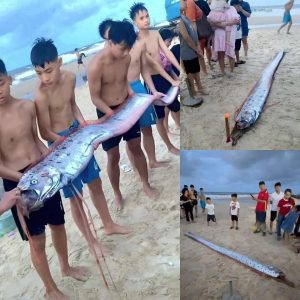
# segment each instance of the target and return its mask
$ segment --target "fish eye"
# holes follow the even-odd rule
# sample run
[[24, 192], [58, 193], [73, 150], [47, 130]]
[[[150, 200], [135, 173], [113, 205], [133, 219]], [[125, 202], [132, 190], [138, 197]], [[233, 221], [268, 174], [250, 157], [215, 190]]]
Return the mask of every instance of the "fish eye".
[[39, 182], [35, 179], [32, 179], [31, 182], [32, 185], [34, 185], [38, 183]]

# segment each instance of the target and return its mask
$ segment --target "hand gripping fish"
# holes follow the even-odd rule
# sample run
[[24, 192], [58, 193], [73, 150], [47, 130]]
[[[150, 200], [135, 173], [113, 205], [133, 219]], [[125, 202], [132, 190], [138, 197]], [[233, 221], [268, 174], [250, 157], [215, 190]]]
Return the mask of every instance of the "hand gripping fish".
[[238, 140], [246, 130], [256, 122], [262, 111], [270, 91], [275, 73], [281, 61], [284, 56], [284, 52], [279, 52], [272, 61], [265, 69], [245, 100], [240, 108], [236, 111], [235, 116], [235, 126], [231, 134], [232, 141], [232, 145], [236, 145]]
[[294, 283], [290, 282], [285, 278], [285, 274], [280, 270], [272, 266], [265, 265], [249, 257], [238, 253], [220, 246], [214, 244], [190, 232], [184, 234], [194, 240], [221, 254], [230, 258], [258, 272], [266, 275], [276, 279], [290, 286], [294, 287]]
[[[127, 100], [116, 110], [114, 115], [107, 119], [104, 118], [93, 122], [88, 122], [71, 133], [66, 137], [60, 139], [52, 145], [51, 151], [32, 166], [25, 172], [18, 183], [18, 187], [20, 191], [21, 201], [18, 205], [18, 214], [22, 227], [28, 238], [35, 255], [39, 258], [39, 254], [35, 250], [27, 227], [24, 218], [25, 215], [29, 217], [30, 212], [40, 209], [46, 200], [51, 197], [63, 187], [68, 185], [82, 201], [86, 204], [83, 198], [72, 182], [85, 168], [93, 155], [94, 150], [94, 146], [100, 144], [108, 139], [122, 134], [129, 130], [139, 119], [147, 108], [152, 104], [164, 106], [171, 104], [174, 100], [178, 93], [178, 87], [172, 87], [164, 97], [158, 100], [154, 96], [145, 94], [136, 94], [131, 98]], [[106, 287], [108, 288], [108, 284], [106, 280], [95, 249], [92, 249], [95, 258]], [[108, 273], [116, 291], [116, 287], [103, 257]], [[95, 236], [97, 235], [89, 209], [88, 210], [90, 220], [94, 228]], [[82, 219], [84, 213], [83, 209], [79, 206]], [[89, 239], [92, 245], [92, 235]], [[85, 227], [89, 226], [85, 220]]]

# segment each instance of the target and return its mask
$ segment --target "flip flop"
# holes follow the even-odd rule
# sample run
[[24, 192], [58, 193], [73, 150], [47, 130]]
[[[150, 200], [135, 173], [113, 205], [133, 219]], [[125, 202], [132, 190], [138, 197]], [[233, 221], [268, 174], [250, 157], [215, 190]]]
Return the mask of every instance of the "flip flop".
[[238, 62], [236, 63], [238, 64], [245, 64], [247, 62], [242, 60]]

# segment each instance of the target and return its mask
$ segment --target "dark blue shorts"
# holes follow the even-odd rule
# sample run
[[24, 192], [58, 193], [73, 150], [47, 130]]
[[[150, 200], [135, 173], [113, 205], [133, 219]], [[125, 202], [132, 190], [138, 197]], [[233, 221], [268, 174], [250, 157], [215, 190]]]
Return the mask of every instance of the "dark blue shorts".
[[[128, 141], [132, 139], [138, 138], [142, 137], [141, 136], [139, 121], [134, 125], [134, 126], [125, 133], [122, 135], [111, 138], [104, 142], [102, 142], [102, 146], [103, 150], [107, 152], [108, 151], [113, 148], [119, 145], [119, 144], [123, 137], [123, 140]], [[97, 109], [96, 111], [99, 119], [105, 115], [105, 114]]]
[[265, 223], [266, 219], [266, 212], [264, 212], [256, 211], [256, 221], [261, 223]]
[[[38, 210], [30, 213], [28, 219], [25, 215], [25, 221], [28, 229], [31, 236], [39, 235], [45, 232], [45, 227], [47, 224], [54, 225], [62, 225], [65, 223], [64, 216], [65, 212], [62, 204], [62, 200], [59, 191], [55, 195], [45, 201], [44, 206]], [[11, 210], [14, 219], [19, 232], [23, 240], [28, 240], [28, 239], [21, 226], [20, 221], [17, 214], [17, 209], [15, 205]], [[11, 180], [3, 179], [3, 183], [4, 189], [7, 192], [17, 187], [18, 183]], [[26, 168], [23, 169], [18, 172], [23, 173]]]
[[[151, 76], [155, 87], [157, 91], [162, 93], [166, 94], [171, 87], [172, 85], [164, 78], [161, 75], [157, 74], [158, 75], [153, 75]], [[167, 106], [172, 112], [176, 112], [180, 111], [180, 103], [178, 100], [178, 98], [176, 98], [171, 104]], [[155, 109], [158, 119], [160, 119], [165, 117], [165, 106], [158, 106], [154, 105]]]
[[[72, 181], [72, 185], [76, 187], [76, 189], [80, 192], [82, 192], [83, 188], [83, 184], [88, 184], [94, 181], [95, 180], [100, 178], [99, 171], [100, 173], [100, 168], [97, 163], [95, 158], [94, 155], [93, 155], [85, 169]], [[67, 129], [57, 133], [58, 135], [62, 136], [66, 136], [73, 131], [78, 128], [80, 124], [77, 120], [74, 120], [70, 127]], [[70, 198], [75, 196], [74, 193], [70, 187], [66, 186], [64, 188], [63, 186], [63, 191], [65, 198]], [[51, 146], [52, 143], [48, 142], [48, 146]]]

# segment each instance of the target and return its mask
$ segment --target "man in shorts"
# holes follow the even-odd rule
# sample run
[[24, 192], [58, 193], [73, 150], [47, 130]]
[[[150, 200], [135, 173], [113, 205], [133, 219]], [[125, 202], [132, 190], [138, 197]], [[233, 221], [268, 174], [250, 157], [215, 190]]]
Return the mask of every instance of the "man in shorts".
[[280, 200], [283, 199], [284, 195], [284, 194], [281, 190], [281, 184], [280, 182], [276, 182], [274, 186], [275, 191], [270, 195], [270, 203], [272, 206], [271, 205], [270, 220], [270, 227], [269, 234], [271, 234], [273, 233], [272, 228], [273, 230], [273, 222], [276, 220], [277, 216], [277, 206]]

